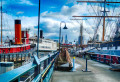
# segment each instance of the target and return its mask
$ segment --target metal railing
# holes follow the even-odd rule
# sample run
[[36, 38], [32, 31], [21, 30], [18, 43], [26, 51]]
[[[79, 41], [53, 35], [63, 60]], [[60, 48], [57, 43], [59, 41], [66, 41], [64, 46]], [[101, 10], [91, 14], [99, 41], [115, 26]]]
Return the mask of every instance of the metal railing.
[[[3, 82], [32, 82], [30, 81], [35, 82], [41, 81], [46, 82], [46, 79], [47, 80], [50, 80], [50, 78], [54, 68], [54, 63], [56, 58], [59, 53], [57, 52], [52, 53], [54, 54], [50, 54], [39, 59], [38, 58], [37, 56], [34, 56], [34, 61], [30, 63], [15, 69], [7, 72], [3, 74], [0, 75], [0, 81]], [[48, 81], [47, 82], [50, 82]]]

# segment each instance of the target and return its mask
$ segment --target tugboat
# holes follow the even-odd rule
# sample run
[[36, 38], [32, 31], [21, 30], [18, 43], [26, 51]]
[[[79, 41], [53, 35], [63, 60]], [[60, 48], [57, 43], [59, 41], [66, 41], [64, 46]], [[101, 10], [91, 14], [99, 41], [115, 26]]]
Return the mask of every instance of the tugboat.
[[20, 19], [16, 19], [15, 22], [15, 43], [14, 40], [9, 40], [9, 37], [8, 39], [4, 44], [0, 45], [0, 54], [5, 53], [6, 54], [11, 53], [15, 53], [26, 52], [24, 51], [29, 50], [34, 47], [31, 47], [31, 44], [29, 42], [29, 30], [27, 30], [21, 31], [21, 20]]

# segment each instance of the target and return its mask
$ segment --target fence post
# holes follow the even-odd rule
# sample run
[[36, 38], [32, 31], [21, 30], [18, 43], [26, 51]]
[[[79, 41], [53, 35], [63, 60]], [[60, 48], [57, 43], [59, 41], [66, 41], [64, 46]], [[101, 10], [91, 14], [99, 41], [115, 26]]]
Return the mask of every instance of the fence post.
[[36, 77], [39, 73], [40, 75], [40, 63], [38, 58], [35, 54], [34, 57], [33, 65], [34, 64], [36, 64], [37, 65], [34, 70], [34, 77]]
[[51, 59], [50, 54], [48, 54], [48, 65], [50, 63]]

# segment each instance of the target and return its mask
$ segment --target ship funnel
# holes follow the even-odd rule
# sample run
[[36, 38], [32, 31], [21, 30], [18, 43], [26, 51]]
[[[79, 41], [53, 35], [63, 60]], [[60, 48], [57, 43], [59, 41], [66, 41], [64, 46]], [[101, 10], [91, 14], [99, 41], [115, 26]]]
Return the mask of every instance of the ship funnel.
[[21, 20], [17, 19], [15, 21], [15, 44], [17, 45], [18, 44], [22, 44], [21, 35]]

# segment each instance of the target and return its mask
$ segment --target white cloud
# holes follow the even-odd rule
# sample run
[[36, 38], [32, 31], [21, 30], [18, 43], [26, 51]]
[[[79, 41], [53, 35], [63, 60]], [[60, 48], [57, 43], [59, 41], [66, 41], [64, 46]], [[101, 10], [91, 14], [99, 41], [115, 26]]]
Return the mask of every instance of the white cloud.
[[53, 37], [57, 36], [58, 37], [57, 33], [45, 33], [44, 36], [46, 38], [48, 38], [52, 36]]
[[[69, 41], [74, 41], [74, 39], [78, 39], [79, 34], [80, 30], [80, 24], [75, 21], [71, 21], [70, 19], [71, 19], [73, 15], [90, 15], [88, 11], [89, 10], [92, 15], [96, 15], [95, 14], [90, 5], [84, 4], [75, 4], [71, 7], [67, 6], [63, 6], [60, 12], [50, 12], [46, 11], [41, 14], [41, 21], [40, 19], [41, 24], [44, 24], [44, 28], [42, 28], [43, 31], [48, 30], [47, 32], [49, 33], [45, 33], [45, 38], [54, 37], [58, 37], [59, 35], [60, 22], [63, 21], [65, 21], [67, 25], [68, 29], [66, 30], [64, 30], [62, 29], [62, 35], [66, 35], [67, 33]], [[28, 17], [24, 16], [19, 18], [22, 20], [22, 29], [29, 28], [30, 28], [30, 36], [34, 35], [35, 32], [37, 35], [37, 29], [34, 29], [34, 27], [38, 25], [38, 18], [36, 17]], [[89, 39], [89, 37], [92, 37], [94, 33], [94, 29], [97, 24], [97, 21], [94, 21], [94, 18], [90, 18], [88, 19], [83, 21], [83, 25], [86, 30], [85, 32], [85, 30], [83, 32], [84, 37], [85, 35], [85, 39]], [[6, 14], [5, 19], [9, 19], [8, 24], [11, 26], [9, 26], [13, 33], [14, 31], [14, 19], [16, 19], [16, 17], [12, 16]], [[99, 32], [98, 33], [100, 34], [100, 38], [101, 38], [102, 30], [100, 28], [103, 28], [102, 27], [102, 23], [101, 23]], [[23, 2], [22, 3], [31, 5], [28, 3], [30, 2], [27, 0], [23, 0]], [[96, 11], [98, 7], [99, 6], [93, 6]], [[62, 24], [62, 28], [64, 27], [64, 24]], [[119, 13], [117, 12], [113, 13], [115, 14]], [[110, 13], [111, 14], [113, 11], [110, 12]], [[87, 31], [89, 33], [86, 33], [86, 31]], [[8, 34], [9, 35], [10, 35], [9, 31]], [[117, 11], [119, 10], [117, 9], [116, 9]], [[82, 22], [80, 21], [79, 21], [80, 23]], [[28, 1], [29, 2], [25, 2], [27, 1]], [[81, 19], [83, 18], [78, 18]]]
[[[73, 7], [63, 6], [60, 12], [52, 12], [48, 13], [47, 11], [41, 14], [42, 18], [41, 21], [42, 21], [46, 22], [48, 26], [46, 27], [49, 29], [54, 31], [59, 32], [60, 23], [61, 21], [65, 21], [67, 25], [68, 28], [70, 28], [66, 31], [64, 31], [64, 29], [62, 34], [66, 35], [67, 34], [70, 41], [73, 41], [74, 39], [78, 39], [79, 33], [80, 24], [79, 24], [75, 21], [70, 21], [70, 18], [74, 15], [82, 15], [86, 13], [87, 14], [89, 13], [85, 11], [87, 10], [87, 4], [81, 5], [75, 4], [77, 5], [71, 6]], [[94, 31], [90, 28], [91, 26], [84, 22], [84, 24], [83, 22], [84, 28], [89, 29], [90, 32], [89, 32], [91, 35], [90, 36], [94, 35], [93, 34], [92, 32]], [[96, 25], [93, 25], [93, 21], [91, 21], [92, 19], [87, 20], [90, 22], [92, 26], [94, 26]], [[84, 34], [85, 36], [86, 34], [88, 39], [89, 35], [89, 34], [88, 35], [85, 31]], [[64, 25], [65, 24], [62, 24], [62, 28]], [[80, 8], [84, 8], [82, 9], [80, 11]], [[92, 9], [91, 12], [92, 13], [93, 13]]]
[[[6, 5], [12, 4], [16, 4], [14, 5], [19, 4], [32, 5], [30, 6], [37, 5], [33, 3], [29, 0], [3, 0], [2, 3], [2, 5], [6, 7]], [[1, 4], [1, 0], [0, 2]]]
[[29, 1], [31, 0], [20, 0], [19, 3], [22, 4], [33, 5], [35, 5], [31, 2]]
[[21, 11], [20, 11], [16, 13], [17, 15], [25, 13]]
[[[9, 15], [5, 13], [4, 12], [3, 19], [3, 39], [5, 40], [7, 35], [8, 37], [9, 35], [10, 39], [13, 39], [14, 37], [15, 32], [14, 31], [14, 20], [17, 19], [21, 19], [21, 24], [22, 30], [25, 30], [26, 28], [30, 28], [30, 36], [32, 36], [36, 33], [37, 35], [36, 31], [37, 33], [37, 29], [34, 29], [35, 26], [37, 26], [37, 17], [28, 17], [22, 16], [24, 17], [16, 18], [15, 16]], [[0, 24], [1, 26], [1, 21]], [[1, 27], [0, 29], [1, 30]], [[1, 34], [1, 31], [0, 32]]]

